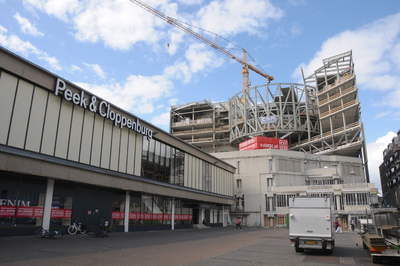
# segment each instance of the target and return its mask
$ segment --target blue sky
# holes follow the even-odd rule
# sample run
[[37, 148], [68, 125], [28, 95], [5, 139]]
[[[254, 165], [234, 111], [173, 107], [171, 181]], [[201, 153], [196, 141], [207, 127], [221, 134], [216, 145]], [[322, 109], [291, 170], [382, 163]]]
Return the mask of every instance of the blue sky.
[[[226, 101], [241, 90], [241, 65], [182, 32], [127, 0], [0, 0], [0, 45], [16, 53], [42, 67], [88, 90], [122, 108], [168, 131], [170, 105], [203, 100]], [[400, 1], [395, 0], [373, 1], [266, 0], [145, 0], [147, 4], [176, 19], [220, 35], [231, 43], [218, 36], [217, 43], [224, 48], [233, 48], [231, 42], [245, 49], [277, 83], [301, 82], [300, 68], [303, 67], [306, 77], [323, 64], [321, 59], [352, 50], [366, 136], [371, 179], [380, 188], [378, 167], [382, 162], [382, 152], [400, 127]], [[252, 86], [265, 84], [265, 79], [254, 73], [249, 73]], [[202, 31], [198, 32], [214, 41], [214, 36]], [[230, 49], [231, 53], [242, 54], [239, 50]]]

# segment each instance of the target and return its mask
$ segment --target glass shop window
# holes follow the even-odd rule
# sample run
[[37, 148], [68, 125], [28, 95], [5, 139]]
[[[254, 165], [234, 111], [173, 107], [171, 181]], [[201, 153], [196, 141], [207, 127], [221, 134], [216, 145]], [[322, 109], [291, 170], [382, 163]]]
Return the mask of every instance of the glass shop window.
[[131, 192], [130, 198], [129, 217], [129, 224], [132, 225], [140, 225], [141, 223], [141, 199], [141, 195], [137, 193], [137, 195], [135, 192], [135, 194]]
[[163, 202], [164, 206], [163, 220], [163, 224], [171, 224], [172, 206], [172, 199], [167, 197], [165, 197]]
[[153, 211], [152, 224], [155, 225], [159, 225], [163, 224], [163, 209], [164, 211], [163, 197], [155, 196], [153, 196]]
[[124, 225], [125, 204], [125, 202], [123, 201], [112, 201], [112, 216], [111, 220], [112, 224], [117, 225]]
[[44, 193], [22, 191], [5, 189], [0, 191], [0, 226], [41, 226], [42, 224], [43, 210], [45, 195]]
[[72, 211], [73, 197], [63, 196], [53, 196], [51, 214], [50, 225], [58, 225], [67, 226], [71, 224], [71, 215]]
[[142, 199], [141, 206], [141, 224], [144, 225], [151, 225], [152, 223], [153, 204], [153, 197], [150, 195], [142, 195], [141, 201]]

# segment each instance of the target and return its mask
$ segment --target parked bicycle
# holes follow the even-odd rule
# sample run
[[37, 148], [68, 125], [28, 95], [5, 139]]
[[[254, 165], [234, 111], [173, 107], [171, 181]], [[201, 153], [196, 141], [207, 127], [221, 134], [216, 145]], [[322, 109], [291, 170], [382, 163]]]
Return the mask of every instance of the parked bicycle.
[[106, 227], [106, 231], [109, 233], [112, 233], [116, 231], [116, 226], [114, 222], [112, 221], [110, 222], [108, 227]]
[[35, 236], [39, 238], [43, 238], [47, 237], [49, 238], [58, 239], [63, 237], [63, 235], [62, 231], [52, 230], [39, 229], [35, 231]]
[[76, 218], [73, 223], [73, 224], [69, 226], [68, 231], [69, 234], [73, 235], [77, 233], [78, 231], [82, 234], [85, 234], [86, 232], [86, 226], [82, 225], [81, 222], [78, 222], [78, 218]]
[[[112, 233], [116, 231], [116, 226], [114, 222], [112, 220], [110, 223], [107, 221], [101, 220], [100, 227], [101, 225], [102, 226], [104, 230], [108, 233]], [[93, 226], [89, 229], [88, 234], [92, 234], [96, 231], [98, 231], [99, 227], [99, 226]]]
[[89, 231], [89, 233], [94, 235], [96, 237], [108, 237], [108, 234], [107, 234], [109, 226], [108, 223], [108, 221], [105, 221], [101, 220], [101, 222], [99, 226], [92, 226]]

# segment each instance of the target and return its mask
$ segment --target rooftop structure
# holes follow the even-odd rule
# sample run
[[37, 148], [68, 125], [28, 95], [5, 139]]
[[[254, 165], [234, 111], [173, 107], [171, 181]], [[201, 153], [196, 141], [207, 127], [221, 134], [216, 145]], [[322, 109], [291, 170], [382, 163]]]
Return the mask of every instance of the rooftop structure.
[[242, 91], [232, 96], [227, 102], [219, 103], [213, 103], [207, 100], [171, 107], [171, 114], [170, 133], [208, 152], [216, 152], [237, 151], [239, 143], [256, 136], [276, 137], [288, 140], [290, 150], [306, 152], [307, 156], [316, 157], [323, 155], [338, 155], [362, 158], [366, 169], [365, 174], [367, 182], [369, 182], [365, 141], [356, 81], [352, 50], [323, 60], [323, 65], [308, 76], [303, 76], [303, 84], [289, 83], [276, 83], [252, 87], [247, 91]]

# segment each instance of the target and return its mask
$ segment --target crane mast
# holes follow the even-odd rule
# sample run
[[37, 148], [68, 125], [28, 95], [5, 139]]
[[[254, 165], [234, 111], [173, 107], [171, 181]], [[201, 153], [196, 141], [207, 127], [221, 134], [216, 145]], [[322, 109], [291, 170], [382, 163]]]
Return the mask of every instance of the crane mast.
[[249, 69], [262, 76], [266, 78], [268, 83], [272, 80], [274, 80], [274, 78], [256, 68], [247, 62], [246, 50], [243, 49], [243, 59], [242, 59], [231, 53], [222, 47], [216, 44], [217, 35], [215, 38], [215, 41], [213, 42], [201, 35], [197, 33], [178, 21], [166, 15], [154, 8], [139, 0], [129, 0], [133, 3], [139, 6], [163, 20], [195, 38], [225, 55], [238, 62], [242, 64], [243, 67], [242, 74], [243, 93], [244, 92], [248, 93], [250, 84], [249, 79], [249, 73], [248, 69]]

